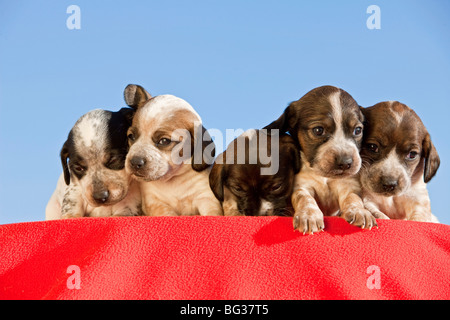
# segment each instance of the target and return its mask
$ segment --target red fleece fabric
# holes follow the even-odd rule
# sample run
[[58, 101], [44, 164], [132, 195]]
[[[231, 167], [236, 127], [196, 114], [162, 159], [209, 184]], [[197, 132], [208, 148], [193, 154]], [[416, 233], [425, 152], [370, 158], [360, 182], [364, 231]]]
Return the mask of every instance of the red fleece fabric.
[[305, 236], [293, 230], [291, 218], [282, 217], [149, 217], [89, 218], [0, 225], [0, 299], [270, 299], [450, 299], [450, 225], [388, 220], [378, 220], [379, 229], [362, 230], [337, 217], [325, 218], [325, 232]]

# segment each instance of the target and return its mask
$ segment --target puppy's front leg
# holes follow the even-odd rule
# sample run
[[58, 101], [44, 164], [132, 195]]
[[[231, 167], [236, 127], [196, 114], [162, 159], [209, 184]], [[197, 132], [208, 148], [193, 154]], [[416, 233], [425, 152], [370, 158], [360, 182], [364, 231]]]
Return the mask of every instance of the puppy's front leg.
[[137, 202], [133, 203], [134, 202], [125, 202], [125, 204], [119, 206], [115, 206], [112, 210], [112, 216], [118, 217], [127, 216], [135, 216], [142, 215], [142, 211], [141, 204]]
[[101, 207], [96, 207], [91, 210], [89, 214], [90, 217], [108, 217], [112, 215], [112, 207], [110, 206], [105, 206], [107, 207], [99, 206]]
[[363, 200], [364, 206], [368, 211], [370, 211], [373, 216], [377, 219], [389, 219], [389, 217], [385, 214], [379, 210], [378, 206], [369, 198], [365, 196], [363, 196]]
[[242, 216], [245, 214], [240, 213], [237, 207], [237, 203], [236, 203], [232, 201], [224, 201], [223, 204], [223, 211], [225, 216]]
[[340, 205], [341, 217], [351, 224], [360, 227], [364, 229], [370, 229], [377, 225], [375, 218], [371, 213], [371, 212], [365, 209], [363, 202], [359, 195], [354, 193], [350, 193], [340, 201]]
[[431, 212], [431, 208], [428, 194], [425, 190], [425, 193], [419, 193], [412, 197], [406, 196], [400, 199], [401, 206], [405, 209], [405, 216], [406, 220], [425, 222], [435, 222], [433, 216]]
[[324, 228], [324, 223], [323, 214], [318, 205], [312, 194], [306, 189], [301, 188], [294, 191], [291, 198], [293, 207], [295, 211], [294, 218], [294, 229], [299, 231], [303, 233], [303, 234], [308, 233], [312, 234], [315, 232], [322, 231]]
[[143, 211], [144, 215], [149, 216], [178, 216], [177, 212], [170, 206], [162, 202], [156, 201], [146, 201], [143, 207]]
[[343, 179], [343, 181], [336, 182], [335, 191], [336, 189], [338, 197], [340, 212], [340, 216], [344, 219], [351, 224], [362, 228], [369, 229], [377, 225], [375, 218], [364, 206], [363, 201], [359, 195], [360, 189], [359, 182], [355, 179]]
[[141, 198], [139, 190], [133, 189], [130, 188], [126, 197], [126, 198], [119, 202], [118, 204], [114, 205], [111, 211], [111, 215], [116, 217], [127, 216], [135, 216], [142, 215], [142, 209]]
[[223, 210], [223, 214], [226, 216], [242, 216], [245, 215], [239, 212], [238, 206], [236, 197], [227, 189], [229, 188], [224, 188], [224, 200], [222, 204]]
[[82, 217], [85, 215], [85, 207], [83, 199], [81, 193], [80, 187], [72, 185], [66, 186], [66, 188], [62, 202], [61, 209], [61, 217], [62, 219]]
[[198, 213], [203, 216], [221, 216], [223, 215], [223, 211], [221, 206], [219, 202], [217, 199], [205, 198], [202, 198], [194, 200], [193, 204], [197, 209]]

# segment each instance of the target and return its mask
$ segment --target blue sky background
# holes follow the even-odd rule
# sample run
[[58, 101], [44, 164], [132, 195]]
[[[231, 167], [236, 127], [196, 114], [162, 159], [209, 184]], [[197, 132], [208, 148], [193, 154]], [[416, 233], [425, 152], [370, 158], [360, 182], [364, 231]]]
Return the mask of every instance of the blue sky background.
[[[117, 110], [124, 106], [122, 91], [128, 83], [141, 84], [154, 95], [174, 94], [190, 102], [202, 117], [207, 129], [260, 128], [278, 117], [290, 101], [297, 99], [314, 87], [329, 84], [346, 89], [363, 107], [387, 100], [398, 100], [412, 107], [420, 116], [430, 132], [441, 158], [441, 167], [429, 186], [433, 212], [443, 223], [450, 224], [448, 205], [450, 185], [450, 137], [448, 120], [450, 116], [450, 2], [437, 0], [425, 1], [331, 1], [130, 1], [0, 1], [0, 224], [28, 221], [43, 220], [46, 203], [53, 192], [61, 172], [59, 152], [72, 126], [81, 115], [94, 108]], [[77, 4], [81, 10], [81, 30], [69, 30], [66, 26], [67, 6]], [[381, 30], [370, 30], [366, 27], [367, 7], [374, 4], [381, 8]]]

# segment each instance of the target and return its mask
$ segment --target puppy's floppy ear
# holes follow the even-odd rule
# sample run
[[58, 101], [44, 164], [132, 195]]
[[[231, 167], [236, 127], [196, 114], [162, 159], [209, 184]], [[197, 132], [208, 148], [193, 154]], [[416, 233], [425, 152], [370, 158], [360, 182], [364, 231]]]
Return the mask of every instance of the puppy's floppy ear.
[[129, 125], [133, 124], [132, 123], [133, 118], [135, 113], [135, 110], [130, 108], [121, 108], [119, 111], [126, 119]]
[[68, 145], [68, 141], [70, 140], [67, 140], [64, 144], [61, 150], [60, 154], [62, 167], [63, 167], [64, 178], [66, 185], [69, 185], [70, 183], [70, 174], [68, 166], [69, 150]]
[[439, 167], [440, 163], [440, 159], [436, 149], [434, 145], [431, 140], [430, 134], [427, 133], [422, 145], [423, 149], [423, 156], [425, 160], [424, 173], [424, 182], [428, 183], [432, 179], [436, 173]]
[[223, 178], [224, 180], [224, 164], [219, 163], [215, 162], [213, 166], [209, 176], [209, 179], [210, 187], [217, 199], [222, 202], [224, 201]]
[[283, 139], [283, 140], [291, 157], [292, 161], [292, 165], [295, 174], [299, 173], [301, 168], [300, 148], [293, 138], [287, 135], [280, 138]]
[[366, 122], [366, 114], [365, 116], [366, 109], [364, 107], [360, 106], [359, 105], [359, 109], [362, 116], [362, 121], [364, 125]]
[[142, 86], [133, 84], [128, 84], [124, 91], [124, 99], [127, 105], [133, 108], [133, 109], [137, 109], [142, 106], [145, 102], [151, 99], [152, 97]]
[[294, 172], [295, 174], [299, 173], [301, 168], [301, 164], [300, 153], [299, 148], [292, 146], [290, 149], [293, 159], [293, 164]]
[[271, 131], [270, 130], [274, 129], [278, 129], [280, 134], [288, 132], [294, 127], [297, 121], [294, 114], [293, 115], [293, 111], [292, 102], [285, 110], [281, 116], [279, 118], [263, 128], [268, 130], [268, 134], [272, 135]]
[[214, 162], [215, 150], [215, 145], [211, 137], [208, 132], [203, 125], [199, 124], [194, 124], [194, 132], [191, 132], [192, 150], [192, 157], [191, 161], [192, 167], [195, 171], [202, 171], [209, 167]]

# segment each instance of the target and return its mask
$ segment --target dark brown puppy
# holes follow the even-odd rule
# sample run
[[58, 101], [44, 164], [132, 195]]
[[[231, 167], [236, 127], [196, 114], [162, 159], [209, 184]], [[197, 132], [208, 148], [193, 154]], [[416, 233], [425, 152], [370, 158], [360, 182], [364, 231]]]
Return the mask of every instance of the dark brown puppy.
[[294, 190], [292, 197], [292, 203], [295, 210], [294, 221], [294, 228], [304, 233], [312, 233], [323, 230], [324, 226], [323, 215], [333, 215], [338, 214], [350, 223], [360, 227], [369, 229], [376, 225], [375, 219], [364, 207], [360, 194], [361, 190], [357, 174], [361, 166], [361, 160], [359, 152], [362, 140], [363, 126], [363, 116], [357, 103], [350, 94], [343, 90], [332, 86], [323, 86], [311, 90], [300, 99], [291, 103], [286, 109], [279, 119], [268, 125], [265, 129], [278, 129], [282, 132], [287, 132], [298, 141], [301, 151], [302, 168], [300, 173], [296, 175]]
[[294, 175], [300, 171], [300, 160], [297, 145], [289, 135], [278, 135], [270, 136], [259, 130], [249, 130], [231, 142], [224, 153], [217, 158], [210, 174], [210, 185], [216, 197], [221, 201], [225, 215], [292, 215], [291, 196], [294, 184]]
[[430, 201], [426, 187], [426, 183], [430, 181], [439, 168], [440, 160], [436, 149], [431, 141], [430, 135], [420, 119], [414, 111], [407, 106], [397, 101], [388, 101], [379, 103], [363, 110], [366, 120], [364, 132], [364, 141], [361, 153], [363, 164], [360, 173], [360, 178], [363, 189], [363, 198], [365, 206], [375, 217], [380, 218], [402, 219], [431, 222], [438, 222], [431, 212]]

